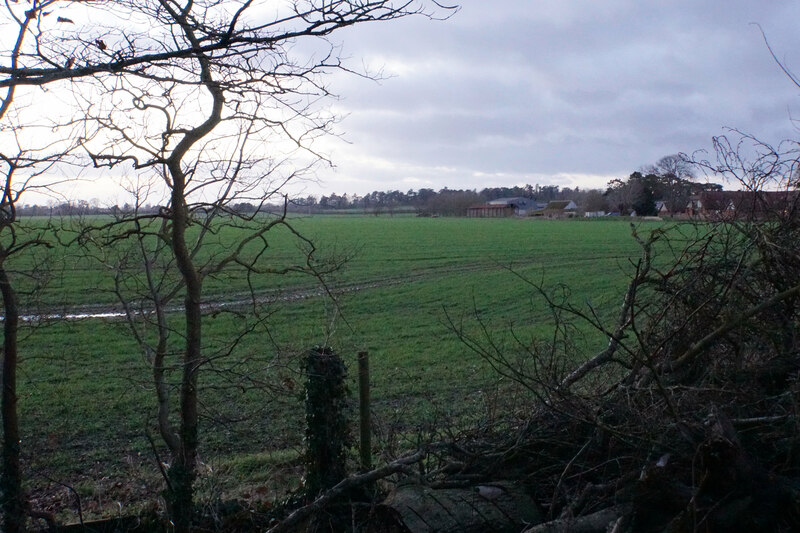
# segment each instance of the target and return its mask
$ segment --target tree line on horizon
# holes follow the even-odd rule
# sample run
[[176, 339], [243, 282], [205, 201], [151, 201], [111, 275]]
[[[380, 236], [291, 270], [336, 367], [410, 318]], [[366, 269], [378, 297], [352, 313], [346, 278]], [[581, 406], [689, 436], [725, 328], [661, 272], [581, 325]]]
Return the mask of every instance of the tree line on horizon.
[[[656, 215], [658, 211], [656, 201], [662, 201], [670, 212], [679, 212], [684, 210], [691, 196], [704, 192], [722, 190], [722, 185], [698, 181], [689, 161], [678, 153], [664, 157], [654, 164], [645, 166], [623, 179], [610, 180], [605, 189], [561, 187], [557, 185], [530, 185], [507, 187], [492, 187], [480, 189], [451, 189], [444, 187], [438, 191], [428, 188], [403, 192], [398, 190], [374, 191], [363, 196], [333, 193], [318, 198], [312, 195], [292, 201], [291, 209], [310, 212], [345, 210], [360, 210], [377, 215], [384, 213], [390, 214], [402, 208], [413, 208], [417, 213], [425, 215], [459, 216], [465, 215], [468, 208], [502, 198], [525, 197], [543, 204], [557, 200], [572, 200], [584, 211], [616, 212], [626, 215], [634, 212], [643, 216]], [[244, 209], [254, 210], [255, 206], [242, 205]]]
[[[593, 188], [586, 189], [537, 184], [507, 187], [489, 187], [481, 189], [452, 189], [445, 187], [437, 191], [431, 188], [411, 189], [406, 192], [398, 190], [380, 191], [376, 190], [365, 195], [332, 193], [318, 197], [313, 195], [288, 200], [288, 211], [314, 213], [334, 211], [357, 211], [378, 215], [411, 210], [421, 215], [464, 216], [469, 207], [504, 198], [525, 197], [542, 204], [558, 200], [573, 200], [582, 210], [593, 212], [614, 212], [624, 215], [635, 213], [642, 216], [658, 215], [657, 202], [662, 202], [668, 211], [674, 213], [683, 211], [692, 196], [703, 192], [720, 191], [724, 188], [720, 184], [698, 181], [690, 163], [679, 154], [662, 157], [656, 164], [644, 166], [627, 177], [609, 181], [605, 190]], [[135, 210], [140, 213], [158, 213], [161, 206], [155, 205], [133, 206], [128, 204], [103, 206], [96, 201], [77, 200], [45, 205], [23, 205], [18, 208], [18, 214], [25, 216], [123, 215]], [[230, 209], [237, 213], [273, 212], [282, 210], [284, 206], [240, 201], [231, 205]]]
[[[288, 200], [288, 211], [314, 213], [336, 211], [358, 211], [378, 215], [410, 210], [422, 215], [463, 216], [469, 207], [504, 198], [525, 197], [543, 204], [558, 200], [572, 200], [584, 211], [616, 212], [625, 215], [635, 212], [641, 216], [657, 215], [657, 201], [662, 201], [671, 212], [683, 211], [691, 196], [702, 192], [723, 190], [719, 184], [694, 181], [690, 178], [646, 170], [633, 172], [628, 178], [611, 180], [605, 190], [592, 188], [586, 189], [545, 185], [483, 188], [479, 191], [474, 189], [452, 189], [445, 187], [437, 191], [433, 189], [374, 191], [365, 195], [332, 193], [318, 198], [313, 195]], [[158, 213], [161, 206], [155, 205], [133, 206], [129, 204], [106, 206], [84, 200], [77, 200], [43, 205], [23, 205], [18, 208], [18, 215], [25, 216], [123, 215], [135, 210], [141, 214]], [[282, 205], [259, 205], [249, 202], [237, 202], [230, 208], [239, 213], [270, 212], [283, 209]]]

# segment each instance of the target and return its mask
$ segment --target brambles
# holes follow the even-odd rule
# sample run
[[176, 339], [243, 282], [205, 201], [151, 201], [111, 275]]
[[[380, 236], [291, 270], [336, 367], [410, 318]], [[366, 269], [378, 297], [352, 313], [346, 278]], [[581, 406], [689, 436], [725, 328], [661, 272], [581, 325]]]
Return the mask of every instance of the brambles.
[[[508, 354], [489, 336], [474, 338], [452, 323], [462, 340], [499, 370], [536, 396], [528, 415], [519, 418], [514, 438], [498, 437], [467, 440], [453, 458], [470, 466], [458, 474], [490, 475], [495, 471], [512, 472], [531, 486], [549, 517], [549, 525], [532, 529], [580, 524], [595, 532], [614, 526], [616, 531], [795, 531], [800, 525], [798, 482], [800, 471], [797, 397], [800, 392], [800, 256], [794, 243], [800, 242], [800, 195], [789, 192], [779, 204], [760, 189], [767, 183], [785, 185], [797, 161], [766, 148], [753, 164], [727, 151], [719, 155], [725, 165], [714, 169], [745, 180], [760, 215], [748, 216], [754, 211], [726, 213], [722, 220], [679, 225], [640, 235], [634, 227], [633, 236], [641, 245], [642, 257], [632, 264], [633, 272], [618, 315], [612, 323], [600, 319], [591, 307], [579, 306], [546, 290], [542, 283], [529, 283], [553, 313], [554, 333], [550, 340], [530, 343], [521, 356]], [[572, 335], [576, 321], [590, 324], [607, 337], [599, 352], [574, 369], [562, 363], [576, 356]]]

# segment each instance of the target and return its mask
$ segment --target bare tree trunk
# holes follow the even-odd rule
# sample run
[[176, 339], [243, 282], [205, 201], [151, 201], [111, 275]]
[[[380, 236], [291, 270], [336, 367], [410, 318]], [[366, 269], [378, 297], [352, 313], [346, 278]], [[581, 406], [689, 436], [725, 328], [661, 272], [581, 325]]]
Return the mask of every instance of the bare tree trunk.
[[202, 327], [201, 306], [202, 280], [194, 264], [186, 242], [186, 231], [188, 216], [182, 187], [176, 181], [172, 197], [172, 246], [177, 265], [186, 284], [186, 292], [184, 306], [186, 334], [180, 393], [180, 446], [178, 450], [173, 450], [173, 463], [169, 471], [171, 496], [172, 516], [179, 531], [186, 530], [190, 526], [193, 510], [193, 483], [196, 477], [196, 464], [198, 440], [198, 411], [197, 398], [198, 370], [201, 360], [201, 339]]
[[[187, 206], [186, 175], [182, 167], [183, 158], [194, 144], [211, 132], [221, 121], [224, 98], [223, 91], [213, 79], [208, 59], [201, 52], [197, 57], [200, 68], [200, 82], [210, 93], [213, 103], [210, 113], [202, 124], [187, 131], [165, 163], [172, 180], [171, 203], [171, 243], [176, 263], [186, 287], [184, 309], [186, 334], [180, 393], [180, 449], [172, 450], [173, 462], [169, 471], [171, 504], [171, 514], [178, 532], [189, 531], [193, 514], [193, 484], [196, 477], [196, 467], [198, 440], [198, 398], [197, 394], [198, 374], [202, 356], [202, 317], [201, 313], [202, 277], [195, 265], [187, 241], [186, 232], [191, 214]], [[180, 26], [188, 40], [199, 49], [199, 43], [192, 27], [187, 21], [185, 12], [178, 12], [168, 7], [170, 14]]]
[[[3, 250], [3, 257], [0, 261], [0, 291], [3, 301], [4, 321], [3, 328], [4, 332], [2, 374], [2, 395], [0, 401], [3, 423], [2, 471], [0, 477], [0, 493], [2, 498], [3, 530], [7, 533], [15, 533], [24, 531], [27, 502], [22, 491], [20, 460], [20, 442], [16, 388], [16, 373], [18, 361], [17, 336], [19, 313], [16, 294], [10, 282], [4, 263], [9, 250]], [[10, 58], [12, 67], [17, 68], [19, 64], [20, 51], [30, 23], [41, 7], [38, 3], [34, 3], [21, 22], [18, 18], [19, 28], [17, 38]], [[4, 119], [14, 100], [16, 86], [12, 83], [8, 88], [4, 98], [0, 104], [0, 119]], [[15, 169], [14, 165], [10, 163], [3, 190], [3, 202], [13, 206], [10, 181]]]
[[20, 440], [17, 410], [16, 375], [18, 354], [17, 349], [17, 333], [19, 314], [16, 294], [11, 284], [4, 266], [0, 263], [0, 292], [3, 298], [4, 318], [3, 366], [2, 383], [2, 404], [3, 432], [2, 475], [0, 479], [0, 487], [2, 491], [3, 529], [6, 533], [15, 533], [24, 531], [25, 523], [25, 512], [27, 505], [21, 484], [20, 451]]

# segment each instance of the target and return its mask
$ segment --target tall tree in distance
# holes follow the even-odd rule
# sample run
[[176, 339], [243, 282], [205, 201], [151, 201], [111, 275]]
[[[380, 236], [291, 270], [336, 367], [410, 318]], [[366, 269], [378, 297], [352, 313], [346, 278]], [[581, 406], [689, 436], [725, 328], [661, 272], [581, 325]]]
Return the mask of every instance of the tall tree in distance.
[[654, 164], [643, 167], [644, 174], [656, 176], [659, 182], [656, 194], [665, 204], [670, 213], [683, 212], [686, 207], [692, 192], [692, 182], [696, 176], [694, 166], [687, 156], [680, 154], [671, 154], [661, 158]]
[[664, 177], [669, 176], [682, 180], [693, 180], [696, 176], [694, 165], [687, 157], [681, 154], [672, 154], [660, 158], [655, 164], [645, 166], [643, 170], [645, 174], [653, 174]]
[[627, 215], [635, 212], [638, 216], [647, 216], [656, 214], [654, 186], [654, 176], [650, 174], [646, 176], [639, 172], [633, 172], [627, 180], [616, 179], [609, 182], [605, 195], [611, 208], [619, 213]]

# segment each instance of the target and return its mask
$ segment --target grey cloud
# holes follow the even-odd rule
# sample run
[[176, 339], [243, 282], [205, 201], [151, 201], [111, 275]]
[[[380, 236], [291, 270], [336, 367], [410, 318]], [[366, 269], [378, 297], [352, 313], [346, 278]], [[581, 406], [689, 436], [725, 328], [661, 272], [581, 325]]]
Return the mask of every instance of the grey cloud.
[[[374, 67], [384, 61], [399, 74], [378, 84], [354, 78], [335, 77], [333, 86], [344, 98], [340, 104], [350, 114], [341, 126], [355, 151], [395, 162], [398, 168], [460, 168], [461, 175], [506, 173], [511, 176], [568, 173], [597, 174], [625, 174], [668, 153], [709, 147], [711, 136], [721, 134], [724, 126], [740, 127], [773, 142], [794, 134], [789, 115], [797, 108], [799, 89], [791, 84], [773, 62], [753, 21], [761, 24], [780, 58], [800, 69], [800, 36], [793, 27], [800, 18], [800, 6], [790, 2], [759, 4], [744, 0], [725, 2], [553, 1], [534, 2], [518, 0], [495, 2], [465, 0], [462, 11], [446, 22], [417, 19], [354, 29], [345, 35], [344, 47], [354, 58], [363, 57]], [[399, 171], [383, 170], [373, 188], [409, 177]], [[453, 186], [451, 174], [443, 173], [439, 186]], [[330, 188], [335, 189], [336, 175], [330, 175]], [[425, 179], [437, 180], [434, 171]]]

